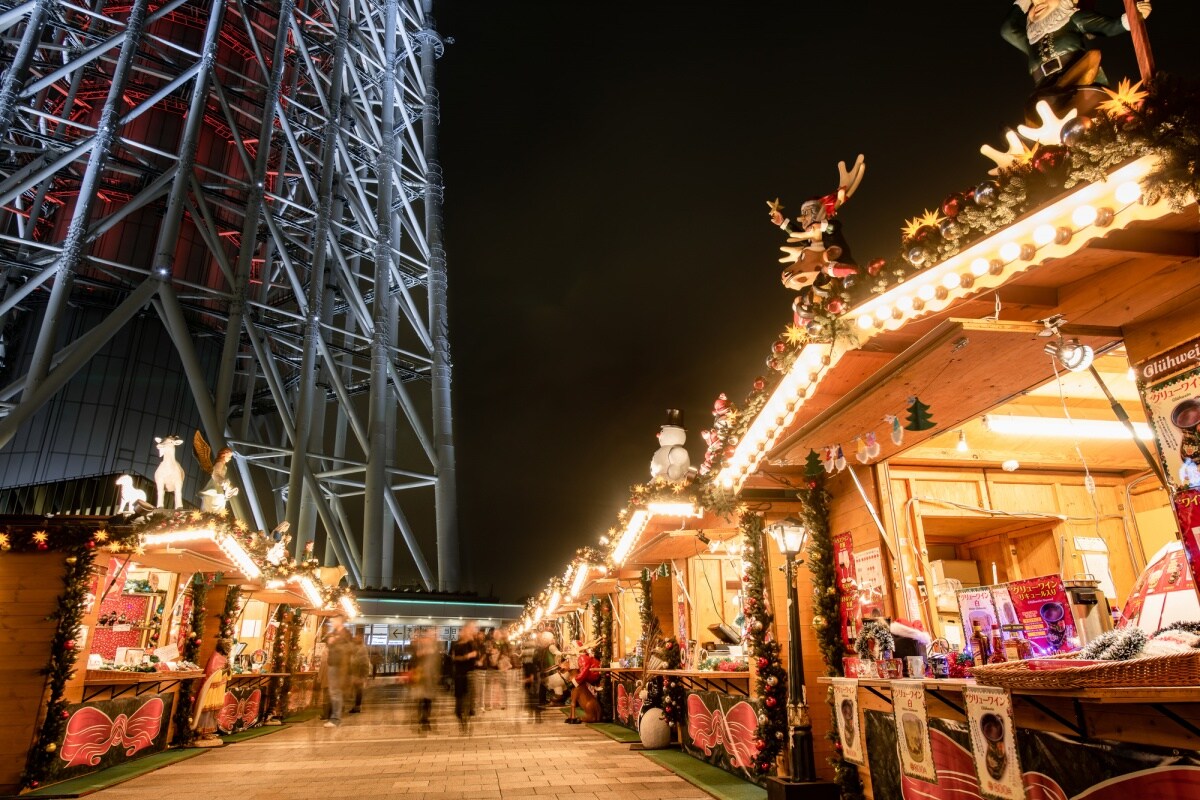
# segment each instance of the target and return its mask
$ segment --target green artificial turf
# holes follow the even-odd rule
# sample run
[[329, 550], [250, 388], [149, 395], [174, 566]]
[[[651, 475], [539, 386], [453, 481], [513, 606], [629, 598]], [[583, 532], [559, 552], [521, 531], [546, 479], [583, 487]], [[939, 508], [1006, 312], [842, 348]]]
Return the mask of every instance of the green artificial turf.
[[640, 738], [637, 732], [623, 726], [612, 723], [590, 723], [589, 727], [601, 733], [618, 742], [625, 743], [633, 743], [640, 742]]
[[227, 744], [235, 743], [281, 731], [287, 728], [287, 724], [277, 726], [262, 726], [241, 731], [237, 733], [228, 735], [222, 735], [220, 738]]
[[765, 789], [719, 768], [706, 763], [679, 750], [645, 750], [640, 753], [647, 758], [677, 774], [685, 780], [721, 800], [764, 800], [767, 794]]
[[140, 758], [89, 774], [40, 788], [34, 791], [26, 793], [21, 797], [68, 798], [82, 797], [151, 772], [172, 764], [203, 754], [209, 750], [205, 748], [184, 748], [186, 749], [167, 750]]
[[319, 709], [313, 708], [302, 710], [294, 714], [284, 718], [284, 723], [293, 723], [302, 722], [318, 718], [320, 714]]

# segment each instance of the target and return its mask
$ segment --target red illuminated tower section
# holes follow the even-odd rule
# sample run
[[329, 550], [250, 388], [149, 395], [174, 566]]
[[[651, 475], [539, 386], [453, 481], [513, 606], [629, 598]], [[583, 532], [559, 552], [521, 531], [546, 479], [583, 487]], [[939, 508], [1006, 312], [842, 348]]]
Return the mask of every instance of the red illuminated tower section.
[[[201, 430], [212, 447], [232, 446], [239, 480], [235, 512], [262, 531], [289, 520], [298, 550], [317, 540], [357, 585], [420, 584], [427, 588], [460, 589], [441, 199], [435, 62], [443, 50], [427, 0], [153, 0], [123, 0], [82, 5], [33, 0], [0, 13], [7, 48], [0, 64], [0, 343], [0, 487], [60, 480], [113, 471], [154, 472], [153, 437]], [[184, 461], [194, 493], [198, 467]]]

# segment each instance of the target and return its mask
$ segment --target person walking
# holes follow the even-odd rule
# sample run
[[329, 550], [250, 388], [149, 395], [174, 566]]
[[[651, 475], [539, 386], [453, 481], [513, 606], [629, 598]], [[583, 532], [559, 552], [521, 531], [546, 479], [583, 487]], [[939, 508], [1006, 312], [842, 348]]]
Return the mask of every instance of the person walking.
[[324, 727], [331, 728], [339, 726], [342, 720], [346, 686], [348, 682], [351, 651], [351, 638], [345, 627], [345, 617], [336, 616], [331, 619], [329, 632], [325, 636], [327, 655], [326, 681], [330, 704], [330, 718], [325, 722]]
[[415, 644], [414, 666], [412, 672], [411, 687], [412, 695], [417, 702], [418, 728], [421, 732], [432, 731], [431, 716], [433, 702], [441, 683], [441, 677], [443, 654], [432, 635], [426, 634], [416, 639]]
[[466, 732], [469, 721], [469, 716], [473, 713], [471, 691], [471, 675], [481, 654], [476, 643], [477, 625], [473, 622], [467, 622], [460, 631], [458, 637], [451, 647], [451, 660], [453, 668], [455, 707], [455, 713], [462, 731]]
[[357, 630], [349, 646], [349, 677], [353, 692], [354, 701], [349, 713], [360, 713], [362, 708], [363, 691], [367, 680], [371, 672], [371, 665], [370, 654], [365, 642], [363, 630]]

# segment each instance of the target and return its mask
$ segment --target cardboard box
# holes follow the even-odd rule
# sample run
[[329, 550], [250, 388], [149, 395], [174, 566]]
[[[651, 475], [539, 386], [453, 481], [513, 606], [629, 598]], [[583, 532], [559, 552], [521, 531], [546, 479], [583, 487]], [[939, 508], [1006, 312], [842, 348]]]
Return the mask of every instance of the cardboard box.
[[971, 587], [980, 585], [980, 580], [977, 562], [970, 560], [938, 560], [929, 562], [935, 586], [949, 579], [959, 580], [964, 587]]

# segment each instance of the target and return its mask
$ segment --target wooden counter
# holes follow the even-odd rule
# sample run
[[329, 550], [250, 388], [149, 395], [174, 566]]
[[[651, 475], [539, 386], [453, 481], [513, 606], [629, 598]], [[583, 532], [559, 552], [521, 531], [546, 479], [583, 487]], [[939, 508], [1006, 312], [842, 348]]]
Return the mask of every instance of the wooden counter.
[[[1011, 689], [1016, 727], [1067, 735], [1090, 740], [1106, 740], [1200, 751], [1200, 686], [1171, 686], [1167, 687], [1125, 687], [1065, 690]], [[922, 680], [926, 691], [928, 716], [961, 721], [965, 719], [962, 688], [976, 683], [971, 679]], [[890, 681], [879, 679], [858, 679], [861, 709], [892, 713]], [[819, 678], [821, 684], [830, 684], [830, 678]]]
[[737, 696], [749, 696], [750, 671], [733, 671], [667, 670], [646, 670], [642, 668], [600, 668], [599, 672], [610, 674], [618, 680], [640, 680], [645, 676], [678, 678], [689, 691], [715, 691]]
[[160, 693], [170, 691], [184, 681], [203, 677], [203, 670], [177, 671], [136, 672], [119, 670], [88, 670], [84, 683], [82, 702], [86, 703], [95, 700], [111, 700], [125, 695], [138, 696], [149, 693]]

